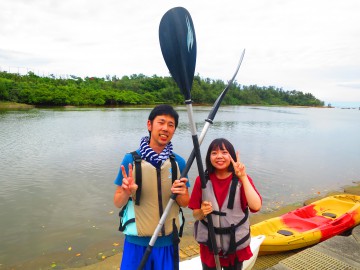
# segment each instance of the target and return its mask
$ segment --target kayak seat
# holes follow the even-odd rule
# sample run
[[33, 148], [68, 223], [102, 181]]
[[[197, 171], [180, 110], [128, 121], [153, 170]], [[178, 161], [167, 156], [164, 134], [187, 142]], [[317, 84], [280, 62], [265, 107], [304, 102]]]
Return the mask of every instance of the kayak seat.
[[278, 233], [285, 236], [290, 236], [294, 234], [290, 231], [286, 230], [278, 230], [277, 233]]
[[[298, 232], [302, 232], [316, 228], [320, 225], [319, 224], [315, 222], [314, 223], [312, 219], [306, 219], [290, 217], [283, 217], [283, 222], [285, 223], [286, 227], [290, 228]], [[327, 219], [328, 218], [322, 217], [323, 219]]]
[[325, 212], [321, 214], [323, 215], [322, 216], [333, 218], [333, 219], [337, 217], [337, 215], [333, 213]]
[[296, 222], [298, 222], [301, 227], [305, 230], [314, 228], [322, 225], [331, 222], [330, 216], [335, 214], [330, 213], [330, 211], [328, 215], [322, 215], [322, 216], [311, 207], [310, 206], [305, 208], [298, 211], [294, 211], [287, 214], [284, 219], [289, 219], [287, 220], [294, 219], [291, 226], [296, 226]]

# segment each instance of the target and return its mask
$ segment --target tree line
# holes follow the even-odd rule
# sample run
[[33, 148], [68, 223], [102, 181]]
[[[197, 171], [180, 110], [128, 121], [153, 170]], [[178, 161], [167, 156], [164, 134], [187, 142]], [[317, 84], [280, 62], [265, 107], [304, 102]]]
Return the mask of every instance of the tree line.
[[[56, 78], [52, 75], [45, 77], [38, 76], [32, 72], [25, 75], [4, 72], [0, 72], [0, 100], [43, 106], [62, 106], [66, 105], [83, 106], [147, 105], [159, 103], [184, 104], [184, 98], [172, 77], [161, 77], [154, 75], [150, 77], [141, 74], [119, 77], [109, 75], [104, 78], [88, 77], [83, 78], [72, 75], [68, 78]], [[312, 94], [294, 90], [288, 91], [273, 86], [241, 85], [234, 81], [223, 101], [224, 105], [265, 105], [324, 106], [324, 102], [316, 98]], [[227, 84], [221, 80], [214, 80], [196, 75], [194, 78], [191, 95], [194, 104], [213, 104]]]

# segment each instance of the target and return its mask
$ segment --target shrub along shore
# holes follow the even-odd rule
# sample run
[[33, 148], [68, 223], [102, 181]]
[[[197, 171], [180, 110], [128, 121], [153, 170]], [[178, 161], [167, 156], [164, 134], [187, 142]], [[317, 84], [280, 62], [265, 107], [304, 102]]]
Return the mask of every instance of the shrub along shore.
[[[0, 101], [5, 101], [40, 106], [111, 106], [134, 105], [150, 105], [159, 103], [184, 104], [184, 99], [175, 82], [171, 77], [160, 77], [155, 75], [148, 77], [142, 74], [136, 74], [119, 78], [115, 76], [103, 78], [91, 77], [82, 78], [72, 75], [66, 78], [56, 78], [55, 76], [43, 77], [38, 76], [31, 72], [26, 75], [0, 72]], [[324, 102], [316, 98], [312, 94], [294, 90], [286, 90], [272, 86], [242, 85], [234, 81], [221, 104], [226, 105], [256, 105], [305, 106], [320, 107], [324, 106]], [[221, 80], [205, 79], [198, 75], [194, 77], [191, 93], [191, 97], [194, 104], [213, 104], [227, 84]]]

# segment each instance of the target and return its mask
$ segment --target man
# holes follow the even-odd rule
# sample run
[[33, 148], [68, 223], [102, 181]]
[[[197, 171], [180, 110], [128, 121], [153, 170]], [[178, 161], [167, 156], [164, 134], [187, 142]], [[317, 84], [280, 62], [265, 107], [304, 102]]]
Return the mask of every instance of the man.
[[141, 138], [140, 147], [136, 152], [126, 154], [121, 164], [121, 168], [115, 182], [117, 186], [114, 197], [114, 203], [116, 207], [123, 208], [120, 213], [121, 219], [120, 230], [124, 232], [125, 238], [121, 268], [126, 270], [137, 269], [152, 235], [156, 228], [172, 193], [177, 194], [176, 200], [171, 209], [144, 268], [149, 270], [162, 269], [177, 269], [179, 265], [179, 256], [178, 247], [179, 213], [180, 207], [187, 207], [189, 200], [188, 188], [189, 184], [187, 178], [178, 179], [185, 166], [185, 162], [183, 158], [173, 152], [171, 140], [177, 127], [179, 115], [170, 105], [159, 105], [152, 110], [148, 118], [147, 125], [149, 136]]

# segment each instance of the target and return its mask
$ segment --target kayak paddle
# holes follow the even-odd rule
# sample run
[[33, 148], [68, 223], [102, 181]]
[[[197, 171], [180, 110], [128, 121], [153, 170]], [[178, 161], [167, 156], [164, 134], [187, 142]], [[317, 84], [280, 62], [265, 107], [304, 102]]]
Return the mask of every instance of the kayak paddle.
[[[184, 97], [188, 115], [197, 165], [199, 174], [202, 184], [203, 190], [206, 186], [206, 182], [200, 150], [200, 146], [197, 134], [195, 123], [193, 118], [193, 114], [191, 96], [191, 90], [195, 71], [197, 47], [194, 26], [189, 12], [184, 7], [176, 7], [166, 12], [161, 20], [159, 28], [159, 39], [163, 57], [171, 75], [177, 84]], [[208, 226], [212, 247], [214, 254], [217, 270], [221, 269], [212, 218], [210, 214], [208, 217]]]

